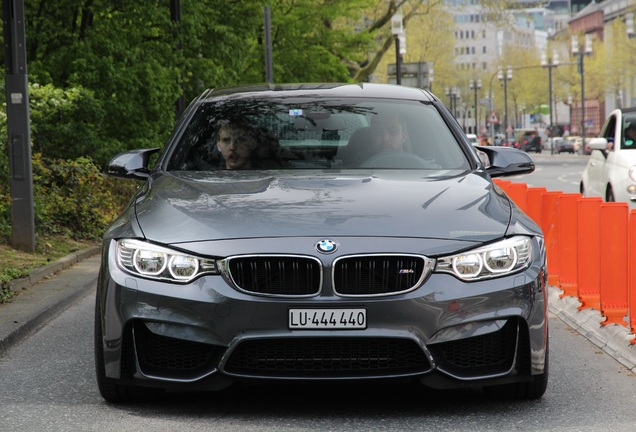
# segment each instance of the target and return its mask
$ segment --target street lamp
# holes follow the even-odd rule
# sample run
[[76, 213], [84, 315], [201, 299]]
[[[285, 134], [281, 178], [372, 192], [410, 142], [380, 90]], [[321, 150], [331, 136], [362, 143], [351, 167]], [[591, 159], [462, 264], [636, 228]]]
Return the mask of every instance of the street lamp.
[[452, 93], [451, 89], [447, 86], [445, 88], [445, 95], [449, 97], [449, 108], [451, 112], [451, 115], [453, 112], [453, 100]]
[[474, 82], [471, 78], [470, 83], [470, 89], [475, 91], [474, 92], [474, 134], [478, 134], [478, 111], [477, 90], [482, 88], [482, 83], [481, 78]]
[[503, 81], [504, 91], [504, 129], [506, 136], [506, 143], [509, 137], [508, 134], [508, 116], [507, 93], [507, 82], [512, 80], [512, 66], [508, 66], [505, 75], [502, 68], [498, 66], [498, 80]]
[[550, 131], [550, 137], [553, 133], [553, 94], [552, 73], [552, 69], [559, 66], [559, 60], [558, 55], [555, 51], [552, 58], [547, 59], [545, 52], [541, 57], [541, 64], [543, 68], [548, 68], [549, 74], [549, 99]]
[[457, 103], [460, 98], [460, 89], [457, 87], [453, 87], [452, 92], [453, 92], [454, 104], [454, 116], [457, 117], [458, 111], [457, 107]]
[[453, 116], [457, 117], [457, 99], [459, 99], [460, 93], [459, 89], [456, 87], [451, 88], [447, 87], [445, 87], [445, 94], [449, 97], [450, 105], [449, 107], [451, 112]]
[[392, 16], [391, 21], [391, 33], [395, 36], [396, 54], [396, 84], [401, 85], [401, 70], [402, 50], [400, 44], [404, 32], [402, 14], [399, 12]]
[[581, 128], [582, 144], [584, 148], [586, 143], [585, 122], [585, 105], [584, 82], [584, 57], [591, 54], [592, 50], [592, 34], [586, 34], [585, 43], [579, 47], [578, 41], [578, 37], [575, 35], [572, 36], [572, 54], [579, 57], [579, 72], [581, 76]]

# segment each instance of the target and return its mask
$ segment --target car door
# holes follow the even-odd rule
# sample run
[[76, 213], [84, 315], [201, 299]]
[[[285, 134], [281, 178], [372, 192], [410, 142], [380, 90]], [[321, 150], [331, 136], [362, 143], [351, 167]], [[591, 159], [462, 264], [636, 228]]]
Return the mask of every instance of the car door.
[[[605, 198], [605, 193], [608, 183], [609, 173], [608, 152], [599, 150], [593, 150], [590, 156], [584, 175], [584, 182], [586, 189], [586, 195], [591, 196], [599, 196]], [[608, 117], [601, 130], [599, 136], [607, 139], [608, 143], [613, 143], [615, 139], [616, 135], [617, 119], [618, 113], [614, 112]]]
[[636, 164], [636, 148], [633, 143], [627, 143], [624, 136], [627, 126], [636, 122], [636, 112], [629, 110], [624, 111], [620, 111], [616, 118], [616, 141], [612, 149], [607, 151], [607, 160], [605, 164], [608, 178], [608, 183], [612, 188], [612, 192], [616, 201], [631, 202], [635, 192], [629, 190], [633, 188], [635, 183], [632, 176], [630, 176], [630, 171]]

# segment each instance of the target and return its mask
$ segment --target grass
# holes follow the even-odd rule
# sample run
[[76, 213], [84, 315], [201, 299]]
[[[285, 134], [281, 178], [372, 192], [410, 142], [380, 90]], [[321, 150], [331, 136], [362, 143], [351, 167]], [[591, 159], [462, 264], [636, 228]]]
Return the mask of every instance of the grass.
[[13, 248], [8, 239], [0, 238], [0, 304], [8, 302], [15, 295], [8, 286], [9, 281], [27, 276], [33, 269], [44, 266], [65, 256], [74, 252], [99, 244], [99, 241], [75, 240], [62, 236], [52, 236], [44, 238], [38, 238], [36, 244], [36, 251], [33, 253], [24, 252]]

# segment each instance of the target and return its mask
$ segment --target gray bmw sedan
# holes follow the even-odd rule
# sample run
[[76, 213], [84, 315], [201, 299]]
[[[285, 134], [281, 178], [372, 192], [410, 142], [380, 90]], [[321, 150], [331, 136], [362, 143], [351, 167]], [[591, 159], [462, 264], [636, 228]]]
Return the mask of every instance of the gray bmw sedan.
[[125, 152], [114, 157], [107, 168], [108, 175], [142, 181], [130, 204], [104, 235], [95, 311], [95, 349], [97, 384], [103, 398], [114, 403], [141, 400], [167, 389], [220, 390], [240, 381], [348, 381], [408, 379], [438, 389], [474, 386], [495, 397], [537, 398], [545, 394], [548, 378], [547, 279], [544, 241], [541, 230], [491, 179], [534, 171], [531, 156], [514, 148], [472, 146], [458, 123], [439, 99], [426, 90], [379, 84], [293, 84], [207, 90], [190, 104], [164, 147]]

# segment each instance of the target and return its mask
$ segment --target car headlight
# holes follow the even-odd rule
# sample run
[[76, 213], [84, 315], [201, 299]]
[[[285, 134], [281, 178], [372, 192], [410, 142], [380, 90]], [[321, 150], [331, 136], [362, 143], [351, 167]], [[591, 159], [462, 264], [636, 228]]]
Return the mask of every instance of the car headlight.
[[217, 267], [215, 260], [190, 255], [174, 250], [138, 240], [124, 239], [117, 241], [117, 261], [120, 267], [124, 270], [142, 277], [177, 282], [188, 282], [204, 274], [218, 274]]
[[435, 271], [439, 272], [450, 273], [463, 280], [470, 281], [505, 276], [521, 270], [529, 266], [532, 254], [532, 238], [517, 236], [487, 246], [438, 259]]

